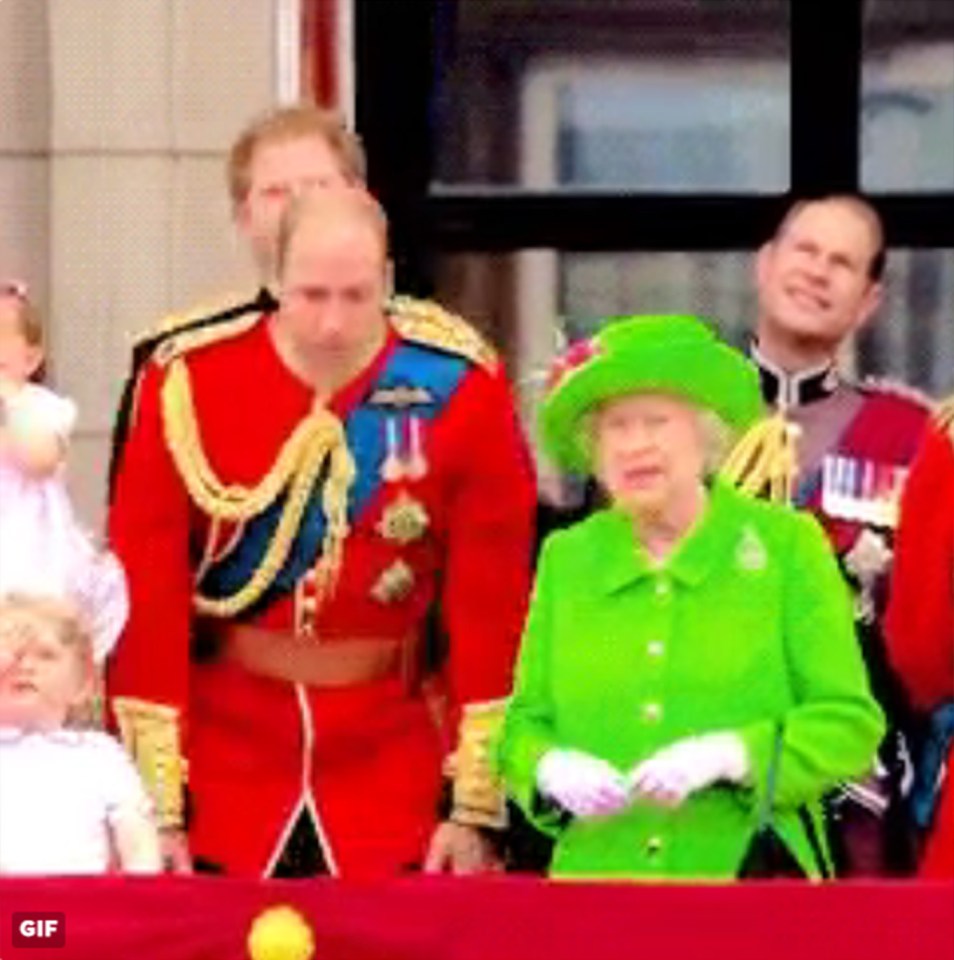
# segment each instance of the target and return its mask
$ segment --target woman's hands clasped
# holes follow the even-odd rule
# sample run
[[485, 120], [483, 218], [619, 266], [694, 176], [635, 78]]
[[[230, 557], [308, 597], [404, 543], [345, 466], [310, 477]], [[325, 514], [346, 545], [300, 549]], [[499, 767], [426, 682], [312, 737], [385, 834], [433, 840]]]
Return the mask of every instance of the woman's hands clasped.
[[692, 794], [720, 782], [743, 784], [749, 777], [750, 763], [745, 744], [738, 735], [730, 732], [717, 732], [696, 737], [683, 738], [661, 749], [635, 766], [629, 773], [624, 773], [608, 762], [581, 751], [566, 749], [552, 749], [543, 756], [537, 770], [537, 785], [539, 790], [575, 816], [586, 818], [614, 815], [635, 803], [649, 803], [672, 808], [678, 807]]

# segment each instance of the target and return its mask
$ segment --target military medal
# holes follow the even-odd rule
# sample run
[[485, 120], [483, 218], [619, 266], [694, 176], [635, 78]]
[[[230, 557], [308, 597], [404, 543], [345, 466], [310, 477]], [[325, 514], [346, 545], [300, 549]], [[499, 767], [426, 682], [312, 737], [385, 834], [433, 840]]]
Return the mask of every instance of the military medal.
[[904, 467], [839, 455], [828, 455], [822, 461], [822, 511], [833, 518], [884, 528], [893, 529], [897, 525], [900, 499], [907, 472]]
[[370, 590], [371, 595], [374, 599], [383, 604], [389, 604], [398, 602], [406, 598], [413, 588], [415, 580], [413, 570], [402, 560], [398, 558], [381, 573]]
[[413, 408], [429, 407], [435, 405], [435, 397], [426, 387], [405, 383], [399, 383], [392, 386], [380, 387], [373, 392], [368, 401], [370, 405], [382, 408], [386, 411], [385, 430], [386, 453], [379, 472], [385, 482], [395, 483], [405, 479], [418, 481], [428, 473], [428, 465], [423, 446], [423, 419], [411, 412]]
[[428, 465], [423, 448], [423, 427], [421, 419], [415, 416], [403, 416], [399, 418], [390, 416], [386, 421], [386, 452], [380, 471], [382, 479], [389, 483], [396, 483], [402, 480], [419, 480], [428, 473]]
[[415, 416], [411, 416], [408, 423], [409, 437], [409, 453], [405, 461], [405, 475], [412, 480], [418, 480], [427, 474], [428, 464], [423, 452], [422, 433], [422, 424], [421, 419]]
[[851, 549], [844, 556], [845, 567], [857, 580], [858, 590], [855, 600], [855, 611], [856, 619], [868, 623], [873, 622], [875, 615], [875, 588], [879, 579], [887, 573], [893, 554], [884, 534], [865, 527], [860, 533]]
[[400, 453], [399, 434], [399, 426], [397, 420], [393, 417], [389, 417], [386, 421], [386, 454], [381, 467], [381, 476], [384, 481], [392, 483], [397, 482], [404, 478], [404, 472], [403, 461]]
[[429, 517], [423, 504], [402, 491], [400, 495], [385, 508], [376, 528], [383, 539], [402, 545], [405, 545], [419, 539], [429, 527]]

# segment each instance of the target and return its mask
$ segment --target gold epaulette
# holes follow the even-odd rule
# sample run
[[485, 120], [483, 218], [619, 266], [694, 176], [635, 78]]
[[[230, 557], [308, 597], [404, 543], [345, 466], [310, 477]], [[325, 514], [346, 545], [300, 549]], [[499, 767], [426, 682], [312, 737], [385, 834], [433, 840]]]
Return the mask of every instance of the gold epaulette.
[[907, 400], [917, 405], [930, 410], [934, 408], [935, 404], [931, 397], [914, 386], [892, 378], [874, 377], [866, 377], [858, 386], [863, 392], [884, 394]]
[[459, 731], [457, 751], [448, 766], [453, 775], [452, 806], [451, 819], [464, 825], [503, 828], [507, 824], [505, 794], [502, 781], [495, 771], [491, 759], [493, 744], [502, 726], [506, 704], [505, 699], [465, 705]]
[[186, 764], [181, 752], [178, 710], [169, 706], [133, 698], [118, 697], [112, 703], [119, 727], [121, 739], [134, 762], [146, 789], [154, 802], [158, 826], [165, 828], [181, 828], [184, 822], [183, 815], [184, 790], [186, 779]]
[[720, 471], [722, 478], [749, 495], [763, 495], [774, 502], [791, 503], [798, 469], [797, 442], [800, 428], [785, 418], [783, 414], [777, 413], [752, 426], [738, 442], [727, 457]]
[[168, 335], [181, 328], [206, 318], [238, 308], [254, 299], [255, 290], [226, 294], [204, 300], [192, 306], [187, 310], [170, 313], [162, 317], [156, 325], [134, 337], [136, 343], [148, 341], [159, 335]]
[[465, 319], [448, 311], [432, 301], [421, 300], [405, 296], [396, 296], [388, 303], [388, 310], [394, 328], [401, 337], [410, 341], [436, 347], [442, 350], [460, 355], [492, 372], [496, 370], [499, 362], [496, 351]]
[[262, 315], [254, 310], [239, 316], [193, 329], [185, 329], [180, 333], [171, 333], [158, 345], [152, 357], [160, 366], [166, 366], [173, 360], [191, 351], [238, 336], [255, 326]]

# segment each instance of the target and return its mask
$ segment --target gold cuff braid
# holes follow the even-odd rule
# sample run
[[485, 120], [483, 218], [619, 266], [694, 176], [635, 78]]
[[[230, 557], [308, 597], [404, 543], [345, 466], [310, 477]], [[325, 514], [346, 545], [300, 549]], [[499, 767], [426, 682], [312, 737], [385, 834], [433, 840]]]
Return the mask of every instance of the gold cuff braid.
[[492, 746], [503, 723], [506, 700], [466, 704], [461, 721], [456, 754], [447, 767], [453, 771], [453, 803], [451, 817], [455, 822], [472, 826], [482, 826], [500, 829], [507, 825], [505, 794], [502, 781], [493, 768], [491, 757]]
[[158, 825], [163, 828], [178, 828], [183, 826], [183, 806], [186, 765], [180, 750], [178, 710], [172, 707], [133, 698], [115, 698], [113, 705], [123, 743], [133, 759], [146, 788], [155, 805]]

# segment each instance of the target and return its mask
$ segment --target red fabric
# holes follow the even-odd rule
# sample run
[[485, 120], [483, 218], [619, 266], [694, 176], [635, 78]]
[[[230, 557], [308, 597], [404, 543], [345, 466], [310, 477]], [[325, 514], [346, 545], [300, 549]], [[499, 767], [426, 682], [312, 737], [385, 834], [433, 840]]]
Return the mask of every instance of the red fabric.
[[[895, 667], [916, 703], [927, 711], [954, 697], [954, 446], [946, 432], [934, 428], [926, 436], [907, 483], [902, 504], [902, 516], [896, 542], [894, 568], [886, 625], [889, 650]], [[923, 867], [924, 874], [954, 878], [954, 748], [948, 756], [948, 774]]]
[[[279, 904], [293, 905], [305, 916], [315, 935], [315, 960], [620, 960], [651, 956], [667, 960], [702, 957], [742, 960], [851, 960], [949, 960], [954, 953], [954, 898], [950, 884], [919, 882], [816, 885], [779, 883], [732, 886], [668, 887], [555, 884], [510, 878], [493, 880], [411, 879], [381, 885], [356, 886], [329, 880], [293, 883], [165, 877], [156, 879], [46, 880], [0, 880], [0, 949], [5, 960], [101, 960], [120, 957], [141, 960], [243, 960], [248, 929], [260, 910]], [[65, 949], [12, 949], [11, 914], [23, 911], [65, 912]]]
[[305, 81], [303, 85], [315, 102], [333, 107], [339, 106], [340, 84], [338, 73], [338, 0], [312, 0], [302, 5], [303, 56]]
[[[131, 696], [176, 706], [183, 718], [194, 814], [190, 835], [192, 850], [238, 874], [261, 874], [267, 867], [306, 784], [313, 793], [333, 861], [344, 876], [379, 876], [420, 860], [433, 825], [440, 788], [441, 737], [422, 698], [409, 696], [396, 679], [345, 690], [309, 690], [304, 705], [291, 685], [256, 678], [221, 660], [197, 665], [189, 661], [190, 599], [194, 569], [208, 524], [188, 498], [165, 444], [158, 397], [165, 371], [152, 364], [141, 383], [135, 420], [121, 465], [110, 523], [113, 545], [128, 569], [133, 613], [109, 672], [109, 696]], [[319, 614], [317, 634], [325, 644], [356, 636], [403, 637], [420, 628], [431, 602], [439, 598], [451, 642], [446, 674], [454, 717], [460, 704], [506, 695], [527, 598], [535, 484], [504, 378], [473, 367], [436, 420], [428, 425], [424, 444], [430, 471], [419, 481], [383, 485], [355, 522], [347, 542], [336, 593]], [[312, 392], [286, 370], [276, 353], [263, 321], [249, 332], [188, 354], [188, 364], [204, 448], [216, 474], [224, 481], [252, 486], [269, 470], [281, 446], [312, 405]], [[383, 538], [376, 529], [383, 509], [402, 488], [425, 506], [432, 525], [429, 535], [404, 547]], [[414, 570], [415, 587], [405, 599], [387, 604], [372, 599], [371, 588], [381, 572], [400, 556]], [[360, 400], [396, 341], [392, 339], [370, 369], [333, 398], [332, 406], [341, 416]], [[257, 624], [281, 630], [293, 627], [293, 599], [286, 595], [254, 618]]]

